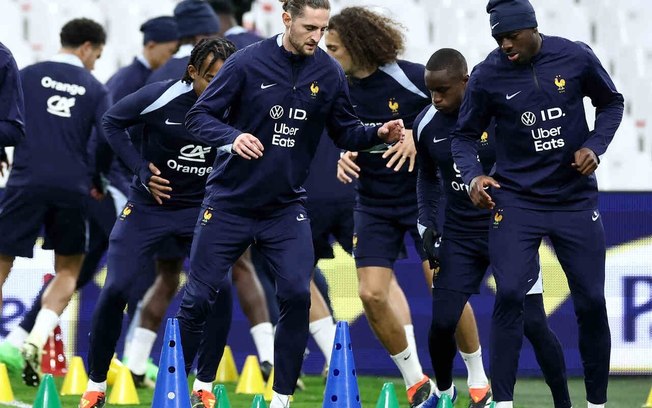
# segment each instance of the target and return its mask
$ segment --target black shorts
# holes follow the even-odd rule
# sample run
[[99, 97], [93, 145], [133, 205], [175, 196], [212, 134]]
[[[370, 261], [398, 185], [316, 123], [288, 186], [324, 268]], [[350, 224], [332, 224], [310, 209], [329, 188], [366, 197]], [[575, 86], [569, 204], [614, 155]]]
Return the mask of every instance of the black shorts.
[[79, 193], [61, 189], [26, 187], [7, 187], [0, 203], [0, 254], [32, 258], [33, 254], [33, 248], [40, 231], [44, 226], [45, 240], [42, 248], [54, 250], [57, 255], [75, 255], [85, 253], [87, 245], [86, 206], [87, 197]]
[[320, 259], [330, 259], [334, 258], [332, 246], [332, 236], [348, 254], [352, 254], [353, 231], [354, 233], [353, 213], [354, 201], [335, 201], [309, 200], [306, 207], [311, 224], [313, 244], [315, 253], [315, 263]]

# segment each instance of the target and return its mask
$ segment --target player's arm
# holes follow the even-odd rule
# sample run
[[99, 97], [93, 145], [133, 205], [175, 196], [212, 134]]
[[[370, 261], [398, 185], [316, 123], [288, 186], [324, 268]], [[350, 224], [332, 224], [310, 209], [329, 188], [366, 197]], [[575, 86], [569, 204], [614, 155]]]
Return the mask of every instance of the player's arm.
[[234, 152], [235, 142], [238, 137], [242, 135], [241, 141], [247, 141], [246, 145], [256, 144], [253, 139], [259, 140], [254, 136], [243, 132], [227, 124], [223, 120], [229, 109], [240, 96], [244, 83], [244, 75], [242, 69], [238, 67], [238, 58], [229, 58], [209, 85], [186, 115], [185, 126], [192, 135], [203, 144], [215, 147], [224, 151]]
[[474, 70], [470, 77], [455, 128], [451, 133], [451, 151], [455, 162], [464, 182], [469, 186], [469, 195], [474, 205], [480, 208], [493, 208], [495, 204], [490, 196], [486, 191], [488, 187], [500, 188], [500, 186], [492, 177], [485, 175], [478, 157], [477, 142], [478, 137], [488, 126], [491, 120], [490, 103], [487, 94], [480, 86], [478, 78], [478, 71]]
[[[423, 239], [423, 248], [428, 257], [430, 268], [437, 272], [439, 267], [438, 242], [440, 238], [440, 229], [437, 223], [441, 193], [441, 181], [438, 171], [438, 165], [435, 159], [430, 155], [425, 142], [426, 137], [422, 138], [419, 129], [414, 134], [414, 141], [416, 146], [417, 158], [417, 192], [418, 214], [417, 226], [420, 234]], [[414, 126], [417, 130], [421, 118], [421, 114]]]
[[578, 43], [585, 53], [585, 66], [582, 76], [582, 92], [591, 99], [593, 105], [596, 109], [594, 128], [580, 149], [575, 153], [573, 166], [584, 175], [590, 174], [596, 169], [599, 162], [598, 157], [605, 153], [617, 130], [622, 120], [624, 108], [624, 98], [616, 89], [615, 85], [595, 54], [586, 44]]
[[104, 134], [104, 130], [102, 126], [102, 119], [111, 104], [111, 98], [109, 93], [104, 89], [106, 92], [101, 95], [95, 108], [93, 130], [89, 142], [89, 153], [91, 151], [93, 167], [91, 196], [98, 200], [103, 198], [106, 191], [106, 187], [107, 183], [105, 177], [108, 173], [113, 159], [113, 152]]
[[23, 91], [20, 79], [20, 75], [15, 62], [13, 59], [8, 59], [4, 65], [0, 69], [0, 94], [3, 98], [0, 98], [0, 147], [17, 145], [25, 135], [24, 114], [24, 102]]
[[405, 136], [405, 132], [403, 121], [399, 119], [385, 123], [381, 126], [367, 127], [363, 125], [355, 113], [350, 97], [348, 85], [342, 68], [338, 66], [338, 78], [339, 90], [336, 97], [331, 106], [331, 110], [326, 123], [328, 134], [337, 146], [342, 149], [352, 151], [362, 151], [383, 142], [391, 143], [401, 141]]
[[152, 164], [143, 159], [138, 151], [132, 143], [127, 128], [143, 122], [141, 112], [155, 100], [158, 94], [152, 91], [160, 88], [156, 86], [148, 86], [122, 99], [114, 105], [104, 114], [102, 122], [105, 137], [115, 153], [138, 178], [140, 182], [153, 196], [158, 203], [162, 205], [162, 199], [170, 198], [169, 193], [172, 189], [169, 185], [169, 181], [160, 177], [160, 171]]

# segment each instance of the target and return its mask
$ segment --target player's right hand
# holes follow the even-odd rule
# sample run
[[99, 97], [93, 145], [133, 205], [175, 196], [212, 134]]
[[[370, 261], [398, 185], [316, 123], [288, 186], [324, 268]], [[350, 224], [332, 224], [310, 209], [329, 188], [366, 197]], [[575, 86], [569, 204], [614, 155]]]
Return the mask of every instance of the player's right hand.
[[433, 281], [439, 272], [440, 268], [440, 260], [439, 251], [441, 243], [441, 235], [433, 228], [429, 227], [424, 231], [422, 241], [423, 245], [423, 249], [427, 256], [430, 268], [433, 272]]
[[337, 176], [338, 180], [345, 184], [349, 184], [353, 181], [352, 177], [359, 178], [360, 167], [354, 163], [359, 153], [355, 152], [348, 152], [343, 153], [338, 161], [337, 170]]
[[260, 140], [253, 135], [248, 133], [242, 133], [233, 141], [232, 151], [244, 158], [248, 160], [255, 159], [262, 157], [264, 148]]
[[163, 205], [163, 199], [170, 199], [170, 195], [168, 193], [173, 189], [169, 186], [170, 182], [166, 179], [160, 177], [161, 173], [159, 169], [152, 163], [148, 163], [148, 167], [145, 171], [149, 173], [149, 178], [144, 179], [142, 175], [140, 177], [143, 184], [148, 190], [155, 200], [159, 205]]
[[479, 208], [488, 209], [492, 209], [495, 207], [495, 203], [490, 195], [485, 191], [489, 187], [500, 188], [500, 185], [491, 176], [481, 175], [474, 178], [471, 182], [469, 188], [469, 195], [474, 205]]

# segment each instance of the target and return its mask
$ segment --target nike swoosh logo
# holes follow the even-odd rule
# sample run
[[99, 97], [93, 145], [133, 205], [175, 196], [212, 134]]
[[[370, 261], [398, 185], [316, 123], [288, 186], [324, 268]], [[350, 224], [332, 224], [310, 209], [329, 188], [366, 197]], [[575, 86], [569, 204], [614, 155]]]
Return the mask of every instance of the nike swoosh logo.
[[406, 361], [411, 357], [411, 353], [409, 354], [407, 355], [409, 356], [404, 357], [403, 360]]
[[522, 92], [523, 91], [519, 91], [515, 93], [510, 95], [511, 94], [506, 94], [506, 99], [509, 100], [513, 98]]
[[437, 144], [438, 143], [446, 140], [449, 138], [435, 139], [437, 138], [433, 139], [433, 143]]
[[264, 84], [262, 82], [260, 88], [263, 90], [274, 86], [278, 84], [276, 83], [268, 84]]
[[500, 22], [497, 23], [491, 26], [492, 31], [496, 26], [500, 24]]
[[182, 123], [178, 122], [173, 122], [168, 119], [170, 118], [166, 119], [165, 124], [168, 125], [182, 125]]
[[305, 215], [301, 214], [296, 217], [297, 222], [298, 221], [302, 221], [307, 220], [307, 217]]
[[595, 211], [594, 212], [591, 218], [592, 218], [592, 221], [596, 221], [599, 217], [599, 213]]

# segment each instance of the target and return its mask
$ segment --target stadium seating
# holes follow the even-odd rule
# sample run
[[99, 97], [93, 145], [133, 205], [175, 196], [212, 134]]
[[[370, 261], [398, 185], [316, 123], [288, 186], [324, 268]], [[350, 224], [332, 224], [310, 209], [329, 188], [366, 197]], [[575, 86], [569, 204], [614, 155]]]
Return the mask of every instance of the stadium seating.
[[[591, 46], [613, 77], [626, 99], [626, 115], [612, 147], [603, 160], [600, 171], [601, 188], [605, 190], [624, 189], [652, 190], [652, 177], [632, 177], [626, 183], [618, 181], [612, 174], [652, 174], [652, 128], [650, 69], [652, 61], [652, 3], [648, 0], [531, 0], [536, 10], [541, 32], [586, 42]], [[11, 48], [20, 67], [48, 58], [59, 49], [58, 33], [62, 24], [74, 17], [84, 16], [95, 19], [107, 27], [108, 41], [102, 58], [98, 61], [95, 74], [103, 82], [119, 67], [130, 62], [142, 45], [138, 28], [145, 19], [159, 15], [171, 15], [176, 0], [0, 0], [0, 39]], [[488, 18], [485, 10], [486, 0], [331, 0], [334, 14], [345, 7], [355, 5], [372, 6], [404, 24], [407, 43], [404, 58], [423, 64], [433, 51], [442, 47], [455, 47], [465, 53], [471, 67], [481, 61], [496, 46], [489, 34]], [[254, 27], [265, 37], [283, 31], [281, 3], [277, 0], [256, 0], [244, 18], [246, 25]]]

